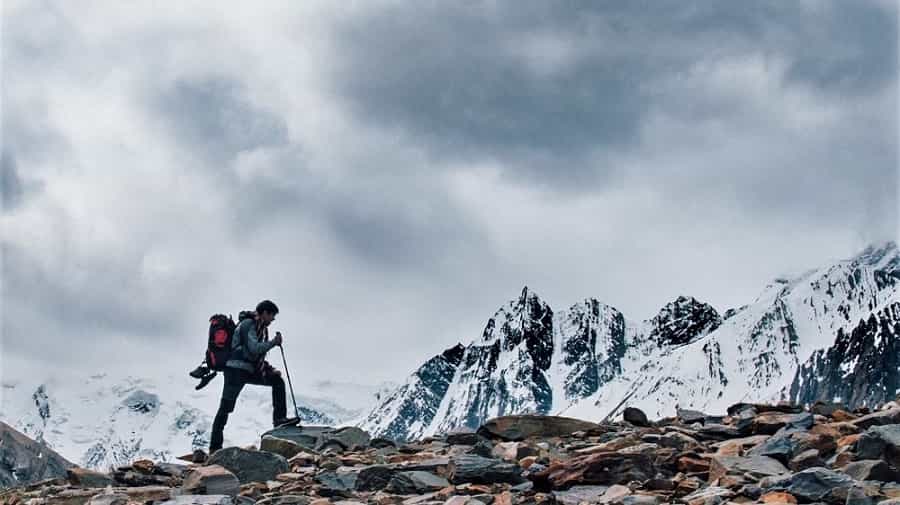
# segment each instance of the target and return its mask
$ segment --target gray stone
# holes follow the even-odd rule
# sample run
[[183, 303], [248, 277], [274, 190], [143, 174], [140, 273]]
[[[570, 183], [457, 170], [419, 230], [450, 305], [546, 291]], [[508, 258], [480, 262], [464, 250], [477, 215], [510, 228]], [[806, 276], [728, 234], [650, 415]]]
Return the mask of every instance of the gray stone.
[[286, 459], [280, 455], [263, 451], [253, 451], [235, 447], [227, 447], [219, 450], [212, 454], [206, 464], [207, 466], [214, 465], [220, 465], [234, 474], [242, 484], [253, 482], [264, 482], [275, 479], [278, 474], [290, 472], [290, 467]]
[[309, 496], [289, 494], [287, 495], [271, 496], [255, 502], [255, 505], [308, 505], [312, 500]]
[[810, 449], [799, 454], [792, 458], [788, 466], [793, 471], [801, 471], [809, 468], [820, 467], [825, 465], [824, 461], [822, 460], [818, 451], [814, 449]]
[[567, 490], [563, 491], [557, 491], [553, 492], [556, 501], [565, 505], [577, 505], [583, 501], [594, 503], [598, 502], [600, 498], [604, 495], [609, 488], [608, 486], [592, 486], [574, 486]]
[[358, 476], [357, 472], [324, 471], [318, 474], [314, 479], [324, 486], [325, 494], [322, 496], [348, 496], [356, 489]]
[[845, 505], [874, 505], [875, 501], [871, 497], [866, 494], [865, 490], [860, 487], [854, 486], [848, 491], [845, 503]]
[[260, 450], [278, 454], [288, 459], [289, 459], [301, 452], [304, 452], [307, 448], [291, 440], [270, 435], [264, 435], [261, 439]]
[[857, 443], [857, 456], [861, 459], [877, 459], [882, 458], [896, 466], [900, 466], [900, 425], [872, 426], [861, 435]]
[[694, 410], [688, 409], [682, 409], [676, 407], [676, 415], [679, 420], [686, 424], [701, 423], [705, 422], [707, 416], [702, 412]]
[[764, 456], [752, 456], [748, 457], [715, 455], [711, 458], [710, 473], [710, 480], [715, 480], [723, 476], [731, 474], [743, 475], [748, 474], [756, 478], [761, 478], [772, 476], [787, 474], [789, 470], [777, 460]]
[[354, 426], [335, 429], [326, 433], [320, 443], [320, 447], [324, 447], [330, 444], [338, 443], [346, 450], [353, 450], [367, 447], [369, 445], [371, 438], [369, 434], [363, 430]]
[[875, 426], [900, 424], [900, 408], [891, 409], [872, 413], [851, 421], [853, 424], [861, 428], [866, 429]]
[[159, 505], [233, 505], [233, 500], [231, 496], [225, 495], [211, 495], [180, 495], [159, 503]]
[[355, 489], [358, 491], [376, 491], [384, 489], [392, 479], [394, 475], [398, 471], [396, 467], [392, 465], [372, 465], [363, 468], [358, 472]]
[[459, 484], [468, 482], [486, 484], [501, 483], [518, 484], [524, 481], [519, 467], [515, 464], [505, 462], [497, 459], [485, 458], [480, 456], [467, 454], [451, 458], [449, 472], [450, 481], [455, 484]]
[[726, 500], [734, 496], [734, 492], [726, 488], [715, 486], [711, 486], [706, 488], [701, 489], [682, 498], [682, 501], [689, 503], [697, 500], [701, 500], [705, 503], [715, 502], [716, 503]]
[[861, 481], [868, 481], [872, 480], [884, 482], [900, 482], [900, 473], [896, 468], [881, 460], [864, 460], [853, 462], [842, 468], [842, 472], [856, 480]]
[[798, 498], [801, 502], [820, 501], [825, 501], [829, 503], [844, 503], [848, 492], [855, 482], [852, 478], [844, 474], [825, 468], [812, 468], [777, 479], [761, 482], [761, 486], [769, 490], [784, 490]]
[[658, 496], [652, 495], [646, 495], [632, 494], [622, 498], [616, 503], [619, 505], [659, 505], [661, 500]]
[[450, 482], [444, 478], [428, 472], [420, 471], [404, 471], [395, 473], [384, 489], [388, 492], [396, 494], [419, 494], [437, 491], [446, 487], [450, 486]]
[[746, 455], [753, 456], [766, 456], [776, 459], [783, 464], [787, 465], [793, 455], [795, 443], [789, 435], [779, 434], [771, 437], [767, 440], [748, 451]]
[[466, 427], [459, 427], [447, 433], [445, 439], [448, 444], [455, 445], [475, 445], [478, 441], [483, 439], [484, 437], [478, 435], [474, 429]]

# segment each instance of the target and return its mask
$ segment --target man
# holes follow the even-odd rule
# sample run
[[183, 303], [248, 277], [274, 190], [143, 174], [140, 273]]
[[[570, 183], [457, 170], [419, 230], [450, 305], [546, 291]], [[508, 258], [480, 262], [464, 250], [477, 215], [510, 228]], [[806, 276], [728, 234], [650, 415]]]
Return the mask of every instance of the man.
[[224, 384], [219, 407], [213, 423], [210, 444], [210, 455], [222, 447], [225, 426], [229, 415], [234, 409], [239, 394], [246, 384], [261, 385], [272, 387], [273, 417], [273, 425], [277, 426], [296, 422], [296, 418], [286, 418], [286, 402], [285, 385], [280, 373], [264, 360], [266, 353], [274, 347], [282, 344], [281, 332], [277, 332], [273, 340], [268, 339], [268, 327], [274, 320], [279, 308], [270, 300], [264, 300], [257, 305], [254, 317], [245, 319], [235, 328], [232, 340], [232, 349], [224, 371]]

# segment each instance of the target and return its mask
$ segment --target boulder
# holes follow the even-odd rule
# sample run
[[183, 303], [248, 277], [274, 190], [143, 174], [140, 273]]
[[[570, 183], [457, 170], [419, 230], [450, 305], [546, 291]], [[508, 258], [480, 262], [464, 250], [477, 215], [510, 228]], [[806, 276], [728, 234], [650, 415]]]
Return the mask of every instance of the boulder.
[[861, 435], [857, 443], [857, 454], [860, 459], [873, 459], [882, 458], [895, 466], [900, 466], [900, 425], [896, 425], [873, 426]]
[[107, 474], [78, 467], [74, 467], [66, 469], [67, 480], [73, 485], [88, 488], [104, 488], [110, 485], [115, 485], [114, 479]]
[[621, 454], [613, 452], [601, 452], [564, 460], [554, 460], [547, 468], [527, 475], [537, 489], [567, 489], [575, 485], [603, 485], [626, 484], [632, 481], [646, 481], [655, 476], [656, 472], [651, 458], [642, 454]]
[[749, 475], [758, 479], [766, 477], [786, 474], [790, 472], [785, 466], [775, 459], [765, 456], [749, 456], [745, 457], [735, 456], [726, 456], [714, 455], [711, 459], [709, 478], [711, 482], [730, 474], [745, 475]]
[[300, 453], [305, 451], [307, 448], [291, 440], [271, 435], [264, 435], [261, 439], [260, 450], [278, 454], [288, 459], [289, 459]]
[[842, 468], [842, 472], [856, 480], [861, 481], [870, 481], [872, 480], [884, 482], [900, 482], [900, 472], [896, 468], [881, 460], [864, 460], [853, 462]]
[[649, 420], [646, 414], [641, 410], [637, 408], [633, 407], [629, 407], [624, 410], [623, 415], [623, 419], [627, 422], [639, 427], [646, 427], [650, 426]]
[[278, 474], [290, 472], [290, 467], [286, 459], [280, 455], [264, 451], [253, 451], [235, 447], [228, 447], [217, 451], [207, 460], [206, 465], [220, 465], [235, 475], [242, 484], [252, 482], [264, 482], [275, 479]]
[[467, 454], [451, 457], [449, 468], [449, 479], [453, 484], [470, 483], [479, 483], [484, 484], [501, 483], [518, 484], [526, 480], [522, 477], [521, 468], [517, 465], [500, 460]]
[[516, 415], [512, 416], [503, 416], [491, 419], [484, 423], [476, 432], [487, 438], [498, 438], [509, 441], [519, 441], [529, 437], [546, 437], [565, 436], [580, 431], [588, 431], [600, 428], [598, 424], [577, 419], [555, 416], [531, 415]]
[[240, 492], [240, 483], [237, 477], [231, 472], [225, 468], [219, 465], [210, 465], [194, 468], [187, 476], [182, 485], [182, 489], [186, 492], [193, 495], [202, 494], [235, 496]]

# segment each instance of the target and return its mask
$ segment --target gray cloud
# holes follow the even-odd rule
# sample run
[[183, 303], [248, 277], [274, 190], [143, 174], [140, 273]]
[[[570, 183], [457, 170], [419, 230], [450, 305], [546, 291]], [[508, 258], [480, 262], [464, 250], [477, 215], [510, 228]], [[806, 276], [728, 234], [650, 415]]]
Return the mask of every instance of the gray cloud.
[[19, 175], [15, 159], [10, 152], [4, 150], [0, 156], [0, 203], [2, 203], [2, 210], [7, 211], [12, 210], [20, 204], [24, 193], [23, 183]]
[[4, 83], [4, 139], [2, 219], [4, 308], [3, 335], [5, 352], [41, 358], [65, 335], [75, 335], [95, 364], [120, 356], [108, 346], [138, 344], [174, 363], [199, 358], [206, 316], [273, 298], [284, 308], [278, 323], [293, 342], [288, 352], [308, 379], [340, 379], [366, 369], [366, 379], [401, 378], [414, 363], [453, 343], [476, 337], [493, 311], [527, 284], [558, 309], [590, 295], [619, 307], [631, 318], [647, 317], [678, 294], [691, 294], [723, 308], [747, 302], [771, 277], [851, 254], [871, 240], [895, 236], [897, 228], [896, 7], [868, 2], [500, 2], [411, 5], [371, 2], [342, 10], [325, 3], [254, 6], [252, 14], [208, 5], [191, 12], [74, 9], [62, 3], [19, 6], [4, 12], [4, 70], [19, 77]]
[[202, 78], [178, 79], [153, 99], [149, 106], [153, 111], [169, 123], [179, 142], [192, 151], [204, 152], [221, 170], [221, 164], [230, 161], [238, 153], [263, 147], [284, 145], [287, 141], [287, 129], [283, 119], [250, 103], [242, 83], [233, 78], [221, 76], [207, 76]]

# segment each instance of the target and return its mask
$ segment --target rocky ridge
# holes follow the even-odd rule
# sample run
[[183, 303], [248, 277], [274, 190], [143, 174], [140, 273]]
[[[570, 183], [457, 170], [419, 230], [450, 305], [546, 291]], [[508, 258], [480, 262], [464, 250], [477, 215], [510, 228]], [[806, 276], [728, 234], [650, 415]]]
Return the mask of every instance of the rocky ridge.
[[651, 422], [641, 410], [629, 406], [620, 421], [598, 423], [563, 417], [535, 415], [503, 416], [489, 420], [476, 429], [458, 429], [439, 436], [399, 444], [384, 438], [372, 438], [359, 428], [283, 427], [263, 434], [257, 447], [226, 447], [208, 457], [201, 452], [185, 456], [185, 465], [138, 460], [107, 473], [71, 468], [66, 476], [0, 491], [0, 505], [160, 504], [373, 505], [559, 505], [764, 504], [894, 505], [900, 503], [900, 404], [890, 401], [882, 411], [849, 410], [841, 404], [817, 403], [808, 409], [790, 404], [734, 404], [722, 416], [678, 408], [674, 417]]

